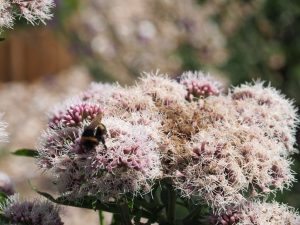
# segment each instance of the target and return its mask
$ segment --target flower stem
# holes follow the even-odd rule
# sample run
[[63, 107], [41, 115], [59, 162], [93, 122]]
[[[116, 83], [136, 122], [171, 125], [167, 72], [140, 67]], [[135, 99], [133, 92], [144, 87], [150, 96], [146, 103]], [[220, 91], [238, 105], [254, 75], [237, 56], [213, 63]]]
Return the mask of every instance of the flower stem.
[[126, 203], [121, 203], [120, 206], [120, 213], [122, 221], [122, 224], [125, 225], [132, 225], [130, 217], [129, 210], [127, 203], [125, 202]]
[[105, 225], [104, 222], [104, 218], [103, 211], [99, 210], [98, 212], [99, 216], [99, 224], [101, 225]]
[[201, 206], [198, 206], [192, 210], [189, 215], [186, 216], [183, 220], [183, 224], [187, 224], [186, 225], [190, 224], [193, 219], [198, 216], [201, 211], [202, 207], [201, 209]]
[[168, 197], [168, 203], [166, 207], [166, 211], [167, 219], [170, 224], [174, 224], [175, 220], [175, 216], [176, 200], [176, 193], [173, 188], [172, 185], [168, 185], [167, 187], [168, 189], [168, 193], [167, 191]]

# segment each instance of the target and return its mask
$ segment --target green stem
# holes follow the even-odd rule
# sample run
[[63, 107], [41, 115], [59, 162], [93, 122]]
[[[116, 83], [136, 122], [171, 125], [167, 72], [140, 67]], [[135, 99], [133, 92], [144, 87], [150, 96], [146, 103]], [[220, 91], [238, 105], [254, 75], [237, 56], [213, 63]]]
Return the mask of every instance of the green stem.
[[101, 225], [105, 225], [104, 222], [104, 218], [103, 211], [99, 210], [98, 212], [99, 216], [99, 224]]
[[183, 220], [183, 224], [187, 224], [186, 225], [190, 224], [191, 221], [197, 216], [198, 216], [201, 211], [201, 207], [200, 205], [198, 206], [191, 211], [189, 215], [186, 216]]
[[122, 224], [121, 220], [122, 222], [120, 214], [116, 213], [117, 214], [113, 214], [112, 221], [111, 225], [118, 225]]
[[132, 225], [130, 217], [128, 205], [125, 203], [121, 203], [120, 206], [120, 213], [123, 225]]
[[172, 185], [169, 185], [167, 186], [168, 190], [168, 205], [166, 207], [166, 212], [167, 218], [169, 222], [169, 223], [174, 224], [175, 220], [175, 216], [176, 200], [176, 193], [173, 188]]

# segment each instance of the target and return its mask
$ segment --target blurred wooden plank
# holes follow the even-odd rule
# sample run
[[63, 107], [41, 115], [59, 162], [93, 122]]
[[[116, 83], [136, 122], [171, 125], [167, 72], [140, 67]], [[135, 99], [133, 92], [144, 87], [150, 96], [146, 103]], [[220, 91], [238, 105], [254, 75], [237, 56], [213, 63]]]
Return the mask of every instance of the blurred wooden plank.
[[9, 54], [8, 47], [9, 49], [8, 42], [4, 41], [3, 41], [1, 42], [0, 43], [0, 80], [7, 81], [9, 81], [8, 75], [9, 73], [8, 69], [9, 67], [8, 62], [9, 64]]
[[0, 43], [0, 81], [33, 81], [43, 76], [56, 74], [60, 71], [67, 68], [73, 64], [74, 60], [73, 58], [67, 49], [67, 45], [60, 40], [50, 29], [44, 28], [32, 28], [24, 30], [12, 31], [4, 42]]
[[10, 80], [19, 81], [23, 80], [26, 72], [24, 69], [24, 45], [18, 36], [11, 36], [10, 39], [9, 46], [9, 50], [10, 54], [8, 55], [11, 57], [8, 57], [9, 61], [8, 63], [10, 67], [9, 69], [10, 73]]

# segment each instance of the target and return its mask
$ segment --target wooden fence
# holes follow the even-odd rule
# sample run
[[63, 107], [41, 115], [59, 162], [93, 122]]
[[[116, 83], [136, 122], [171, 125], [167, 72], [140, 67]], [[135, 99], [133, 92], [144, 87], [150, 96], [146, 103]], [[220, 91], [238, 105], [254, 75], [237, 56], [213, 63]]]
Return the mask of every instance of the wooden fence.
[[32, 81], [44, 75], [52, 75], [70, 66], [74, 60], [67, 48], [57, 36], [54, 32], [46, 28], [29, 28], [31, 29], [19, 30], [11, 32], [5, 41], [0, 42], [0, 82], [11, 81]]

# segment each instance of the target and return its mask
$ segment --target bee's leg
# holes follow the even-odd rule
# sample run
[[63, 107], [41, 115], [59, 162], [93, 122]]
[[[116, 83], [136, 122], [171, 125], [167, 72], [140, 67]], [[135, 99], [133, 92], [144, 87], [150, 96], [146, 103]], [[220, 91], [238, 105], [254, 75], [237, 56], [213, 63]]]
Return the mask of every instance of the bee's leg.
[[99, 127], [97, 127], [96, 132], [96, 137], [98, 140], [98, 141], [102, 143], [105, 149], [107, 149], [107, 147], [105, 143], [105, 132], [106, 134], [105, 130], [104, 130]]
[[100, 140], [103, 145], [105, 149], [106, 151], [107, 149], [107, 147], [105, 143], [105, 140], [104, 135], [103, 137], [102, 135]]

